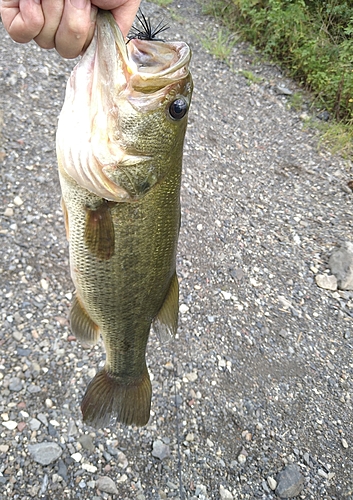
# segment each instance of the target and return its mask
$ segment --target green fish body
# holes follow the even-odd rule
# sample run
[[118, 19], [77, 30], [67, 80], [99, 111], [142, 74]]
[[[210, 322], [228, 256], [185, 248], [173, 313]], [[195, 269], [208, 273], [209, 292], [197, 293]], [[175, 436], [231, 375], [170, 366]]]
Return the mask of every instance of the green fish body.
[[106, 365], [89, 384], [81, 406], [84, 421], [96, 427], [105, 427], [115, 420], [126, 424], [145, 425], [149, 420], [151, 400], [151, 385], [145, 359], [146, 346], [152, 323], [162, 337], [176, 334], [178, 314], [178, 282], [175, 271], [176, 252], [180, 221], [180, 190], [183, 144], [193, 83], [188, 69], [190, 50], [183, 42], [166, 43], [154, 41], [132, 40], [127, 46], [111, 14], [99, 11], [96, 33], [93, 41], [69, 79], [64, 106], [59, 121], [57, 137], [57, 151], [63, 206], [70, 251], [71, 274], [76, 290], [70, 314], [71, 330], [83, 344], [95, 344], [102, 335], [106, 351]]

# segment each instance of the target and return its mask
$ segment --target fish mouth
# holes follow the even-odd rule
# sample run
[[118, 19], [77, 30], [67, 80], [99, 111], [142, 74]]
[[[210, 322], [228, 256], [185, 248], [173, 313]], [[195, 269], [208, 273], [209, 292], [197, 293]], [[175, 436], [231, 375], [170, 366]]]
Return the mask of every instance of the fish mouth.
[[[119, 28], [110, 12], [99, 10], [94, 37], [80, 61], [73, 70], [67, 86], [64, 105], [59, 118], [57, 134], [57, 152], [59, 168], [71, 177], [81, 186], [102, 198], [118, 202], [131, 201], [129, 193], [110, 179], [105, 173], [109, 170], [132, 162], [131, 152], [125, 150], [119, 139], [119, 104], [125, 99], [138, 111], [147, 112], [157, 106], [163, 101], [173, 85], [181, 85], [190, 78], [188, 66], [192, 53], [185, 42], [163, 42], [132, 39], [127, 45]], [[137, 152], [133, 155], [135, 164], [145, 161], [149, 158]]]
[[187, 76], [189, 72], [187, 68], [191, 55], [189, 46], [183, 42], [167, 42], [132, 39], [127, 45], [121, 32], [112, 15], [101, 10], [101, 14], [97, 17], [98, 30], [98, 47], [109, 39], [109, 50], [104, 49], [104, 51], [101, 55], [101, 61], [105, 60], [106, 69], [112, 60], [120, 60], [123, 66], [126, 83], [130, 90], [150, 92], [162, 88]]

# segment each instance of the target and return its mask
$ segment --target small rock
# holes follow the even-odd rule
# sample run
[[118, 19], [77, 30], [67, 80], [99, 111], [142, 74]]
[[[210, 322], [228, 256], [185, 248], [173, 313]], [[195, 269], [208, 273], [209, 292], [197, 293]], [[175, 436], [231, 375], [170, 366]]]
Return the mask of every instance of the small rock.
[[321, 288], [334, 291], [337, 290], [337, 277], [333, 275], [319, 274], [315, 276], [315, 278], [316, 284]]
[[119, 451], [117, 457], [118, 466], [123, 469], [126, 469], [128, 465], [128, 461], [126, 456], [123, 452]]
[[196, 487], [195, 492], [195, 496], [199, 498], [207, 499], [208, 497], [207, 493], [207, 489], [205, 485], [201, 484], [197, 484]]
[[41, 279], [40, 284], [43, 290], [46, 291], [49, 289], [49, 284], [47, 280], [43, 279]]
[[72, 453], [71, 458], [77, 462], [80, 462], [82, 458], [82, 455], [78, 452], [73, 454]]
[[17, 422], [10, 420], [8, 421], [2, 422], [2, 425], [8, 429], [8, 430], [12, 430], [16, 429], [17, 425], [18, 425]]
[[46, 426], [48, 426], [48, 421], [46, 415], [42, 413], [38, 413], [37, 415], [37, 419], [43, 424]]
[[20, 422], [19, 422], [17, 426], [18, 431], [21, 432], [24, 430], [27, 425], [26, 422], [22, 422], [24, 421]]
[[223, 487], [221, 484], [219, 489], [220, 499], [223, 500], [233, 500], [233, 496], [231, 492]]
[[275, 490], [277, 486], [277, 482], [273, 477], [269, 476], [267, 478], [267, 483], [270, 489], [273, 491]]
[[32, 431], [38, 430], [40, 428], [41, 424], [41, 422], [35, 418], [32, 418], [29, 422], [29, 426]]
[[180, 313], [183, 314], [187, 313], [189, 311], [189, 307], [185, 304], [181, 304], [179, 308]]
[[240, 453], [237, 458], [239, 463], [242, 464], [244, 464], [246, 461], [246, 456], [244, 454]]
[[82, 469], [83, 469], [89, 472], [94, 473], [97, 471], [97, 467], [91, 464], [87, 463], [83, 463], [82, 465]]
[[95, 448], [92, 437], [86, 434], [80, 437], [78, 441], [82, 446], [85, 449], [91, 452], [94, 452]]
[[341, 247], [333, 252], [329, 260], [329, 267], [331, 271], [335, 276], [337, 280], [337, 285], [340, 290], [353, 290], [353, 243], [346, 240], [341, 246]]
[[301, 474], [299, 466], [294, 464], [290, 464], [283, 469], [277, 476], [277, 487], [275, 493], [281, 498], [292, 498], [298, 496], [302, 490], [304, 486], [304, 476]]
[[61, 447], [57, 444], [52, 442], [43, 442], [38, 444], [32, 445], [28, 445], [28, 449], [30, 454], [31, 454], [34, 461], [42, 465], [48, 465], [56, 461], [61, 455], [63, 451]]
[[14, 331], [12, 334], [13, 338], [18, 342], [20, 342], [23, 336], [22, 332], [18, 331]]
[[23, 389], [23, 385], [21, 380], [17, 377], [14, 377], [10, 379], [9, 388], [10, 391], [18, 392], [22, 390]]
[[17, 195], [14, 199], [14, 204], [17, 206], [21, 206], [23, 204], [23, 200], [18, 196]]
[[0, 453], [7, 453], [8, 449], [9, 451], [9, 446], [7, 445], [0, 445]]
[[221, 292], [221, 293], [223, 297], [227, 302], [228, 299], [229, 301], [232, 295], [230, 292], [222, 291]]
[[165, 444], [160, 440], [157, 440], [153, 442], [152, 456], [161, 460], [169, 456], [170, 452], [170, 450], [169, 446]]
[[13, 208], [9, 207], [7, 207], [4, 212], [4, 216], [7, 217], [12, 217], [14, 215], [14, 211]]
[[345, 440], [343, 437], [341, 441], [343, 448], [347, 449], [349, 446], [347, 440], [346, 442], [346, 438]]
[[194, 433], [188, 433], [186, 436], [185, 440], [188, 442], [190, 442], [194, 441], [195, 437]]
[[96, 488], [103, 492], [110, 494], [114, 494], [118, 495], [118, 491], [114, 482], [110, 477], [106, 476], [101, 476], [96, 482]]
[[191, 372], [185, 375], [185, 377], [186, 377], [188, 381], [193, 382], [195, 382], [197, 380], [198, 376], [196, 372]]

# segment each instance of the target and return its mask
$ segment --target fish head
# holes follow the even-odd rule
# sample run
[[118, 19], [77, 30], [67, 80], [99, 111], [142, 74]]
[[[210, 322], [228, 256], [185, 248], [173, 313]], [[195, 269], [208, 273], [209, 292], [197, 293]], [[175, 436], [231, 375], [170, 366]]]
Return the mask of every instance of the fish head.
[[111, 13], [99, 11], [94, 38], [80, 61], [74, 69], [68, 82], [64, 104], [59, 120], [57, 135], [57, 150], [59, 170], [63, 170], [82, 187], [102, 198], [119, 202], [137, 200], [166, 177], [180, 171], [183, 144], [192, 92], [192, 81], [189, 69], [191, 54], [189, 46], [181, 41], [167, 43], [159, 41], [133, 39], [127, 45]]

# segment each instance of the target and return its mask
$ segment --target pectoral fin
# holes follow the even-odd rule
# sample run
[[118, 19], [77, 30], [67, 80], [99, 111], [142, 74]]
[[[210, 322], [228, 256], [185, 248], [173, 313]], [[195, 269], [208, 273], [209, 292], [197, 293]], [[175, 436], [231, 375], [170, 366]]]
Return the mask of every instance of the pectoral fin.
[[179, 297], [179, 286], [176, 272], [171, 281], [171, 283], [164, 302], [159, 312], [153, 321], [153, 326], [161, 341], [164, 342], [168, 341], [176, 335], [178, 323]]
[[115, 203], [103, 200], [103, 203], [96, 209], [86, 208], [85, 242], [91, 253], [99, 259], [104, 260], [108, 260], [113, 256], [115, 247], [115, 238], [114, 227], [111, 214], [111, 205]]
[[72, 332], [75, 336], [83, 345], [87, 345], [91, 346], [97, 343], [100, 335], [98, 326], [94, 323], [85, 310], [81, 304], [77, 296], [75, 296], [72, 304], [69, 316], [70, 324]]

